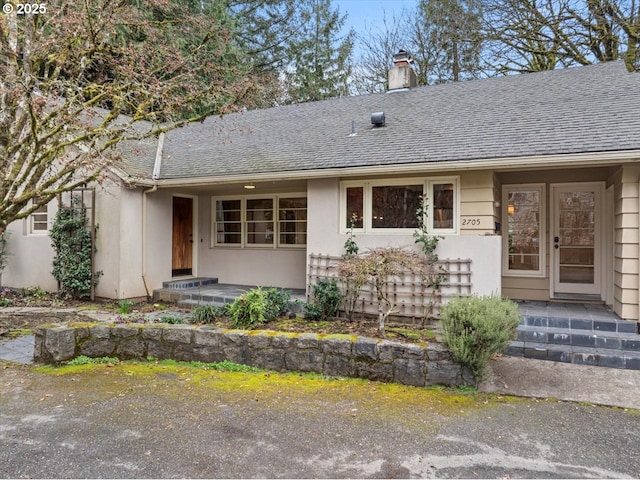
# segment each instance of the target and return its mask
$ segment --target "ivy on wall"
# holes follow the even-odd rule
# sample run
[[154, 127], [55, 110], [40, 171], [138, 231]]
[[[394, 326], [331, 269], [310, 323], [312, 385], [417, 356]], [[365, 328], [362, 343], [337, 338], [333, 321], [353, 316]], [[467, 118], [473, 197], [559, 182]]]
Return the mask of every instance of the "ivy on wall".
[[93, 287], [97, 286], [101, 271], [92, 272], [92, 255], [94, 251], [92, 244], [90, 227], [87, 222], [86, 209], [77, 207], [61, 205], [56, 215], [50, 234], [55, 253], [53, 261], [53, 276], [59, 282], [61, 295], [77, 299], [90, 296], [93, 278]]

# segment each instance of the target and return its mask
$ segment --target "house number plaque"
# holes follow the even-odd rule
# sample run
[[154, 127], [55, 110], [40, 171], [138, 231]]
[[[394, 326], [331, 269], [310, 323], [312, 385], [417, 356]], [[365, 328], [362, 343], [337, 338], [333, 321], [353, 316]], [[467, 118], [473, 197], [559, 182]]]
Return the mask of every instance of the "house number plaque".
[[468, 228], [475, 227], [482, 227], [482, 218], [477, 216], [463, 216], [465, 217], [461, 217], [461, 226], [464, 227]]

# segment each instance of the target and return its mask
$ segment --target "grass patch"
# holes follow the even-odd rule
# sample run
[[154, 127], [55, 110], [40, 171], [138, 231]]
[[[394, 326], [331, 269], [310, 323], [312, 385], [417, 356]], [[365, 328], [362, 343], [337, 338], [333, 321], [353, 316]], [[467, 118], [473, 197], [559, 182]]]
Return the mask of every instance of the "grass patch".
[[494, 408], [501, 404], [528, 400], [439, 387], [424, 388], [359, 379], [328, 377], [316, 373], [282, 372], [268, 371], [229, 362], [207, 363], [206, 362], [150, 361], [124, 361], [110, 365], [102, 364], [68, 365], [60, 367], [34, 367], [33, 372], [54, 377], [72, 377], [77, 380], [73, 388], [86, 390], [95, 399], [129, 395], [133, 392], [150, 392], [175, 402], [194, 401], [210, 406], [212, 397], [222, 404], [239, 405], [246, 401], [259, 402], [264, 408], [289, 410], [299, 408], [314, 411], [320, 416], [326, 408], [347, 418], [350, 422], [393, 421], [401, 425], [424, 428], [430, 428], [438, 423], [441, 417], [463, 417], [475, 411]]
[[436, 340], [436, 332], [429, 330], [421, 330], [398, 327], [394, 327], [388, 326], [386, 329], [387, 337], [391, 338], [395, 338], [399, 336], [409, 340], [417, 342], [427, 340]]
[[120, 362], [119, 358], [111, 357], [104, 357], [92, 358], [87, 356], [81, 355], [67, 362], [67, 365], [71, 366], [92, 365], [112, 364], [116, 364]]
[[213, 370], [223, 372], [232, 372], [255, 373], [265, 372], [262, 369], [255, 367], [231, 362], [226, 360], [221, 362], [206, 363], [204, 362], [184, 362], [168, 359], [166, 360], [156, 361], [155, 364], [162, 366], [175, 366], [191, 368]]
[[12, 339], [18, 338], [24, 336], [31, 335], [34, 333], [33, 329], [26, 329], [22, 328], [24, 329], [13, 329], [6, 333], [6, 337]]

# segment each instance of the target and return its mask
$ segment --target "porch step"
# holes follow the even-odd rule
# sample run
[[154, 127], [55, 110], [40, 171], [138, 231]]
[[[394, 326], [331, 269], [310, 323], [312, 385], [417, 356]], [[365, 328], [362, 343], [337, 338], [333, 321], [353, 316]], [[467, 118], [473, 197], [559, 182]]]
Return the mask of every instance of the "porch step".
[[162, 284], [163, 289], [179, 289], [177, 290], [185, 289], [196, 288], [219, 283], [217, 278], [199, 277], [197, 278], [190, 278], [168, 281]]
[[[189, 308], [207, 304], [212, 304], [218, 306], [222, 306], [233, 303], [236, 298], [256, 287], [254, 286], [222, 284], [217, 283], [217, 279], [210, 279], [216, 282], [188, 287], [176, 288], [168, 288], [164, 285], [175, 282], [164, 282], [162, 286], [166, 288], [154, 290], [153, 295], [154, 301], [162, 300], [163, 301], [174, 302], [181, 306]], [[305, 301], [305, 291], [301, 289], [288, 289], [291, 293], [291, 299], [289, 309], [294, 312], [298, 313], [302, 311], [301, 301]], [[200, 279], [189, 279], [185, 282], [193, 282]]]
[[615, 319], [593, 318], [565, 318], [524, 315], [521, 324], [518, 328], [518, 338], [509, 345], [506, 355], [569, 363], [584, 364], [617, 368], [640, 370], [640, 338], [638, 322]]

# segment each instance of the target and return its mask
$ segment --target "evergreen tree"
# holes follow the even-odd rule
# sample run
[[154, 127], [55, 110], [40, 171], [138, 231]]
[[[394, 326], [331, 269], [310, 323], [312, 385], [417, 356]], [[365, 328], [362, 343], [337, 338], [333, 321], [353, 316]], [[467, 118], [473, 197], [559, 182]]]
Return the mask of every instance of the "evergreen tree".
[[339, 37], [340, 31], [347, 17], [340, 14], [338, 9], [332, 9], [330, 0], [304, 0], [300, 7], [304, 22], [297, 39], [288, 44], [288, 62], [284, 73], [285, 85], [285, 94], [282, 100], [285, 103], [315, 101], [333, 97], [349, 95], [349, 79], [351, 72], [350, 62], [352, 54], [355, 33], [351, 30], [344, 38]]
[[476, 0], [420, 0], [418, 7], [418, 17], [419, 23], [414, 36], [415, 43], [420, 47], [417, 51], [412, 52], [419, 64], [421, 73], [427, 83], [435, 83], [454, 82], [477, 77], [482, 73], [481, 60], [481, 54], [483, 39], [481, 32], [482, 18], [480, 2]]
[[291, 44], [298, 41], [304, 20], [303, 10], [299, 6], [297, 0], [227, 0], [227, 11], [234, 20], [235, 25], [233, 42], [242, 52], [253, 77], [257, 79], [259, 88], [254, 100], [257, 107], [263, 108], [275, 105], [282, 94], [281, 75], [288, 61], [288, 57]]

